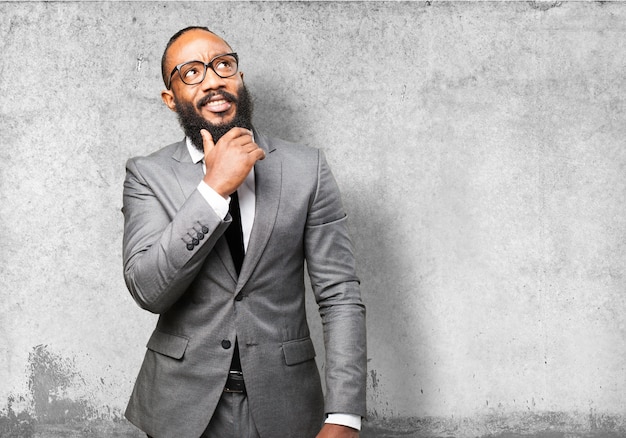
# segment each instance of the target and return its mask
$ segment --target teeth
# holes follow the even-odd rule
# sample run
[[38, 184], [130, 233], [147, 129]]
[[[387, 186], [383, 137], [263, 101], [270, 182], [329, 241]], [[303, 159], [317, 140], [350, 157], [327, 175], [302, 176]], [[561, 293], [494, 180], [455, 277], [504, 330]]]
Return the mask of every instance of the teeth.
[[211, 106], [221, 105], [226, 103], [226, 101], [225, 99], [221, 99], [221, 100], [212, 101], [207, 103], [207, 105]]

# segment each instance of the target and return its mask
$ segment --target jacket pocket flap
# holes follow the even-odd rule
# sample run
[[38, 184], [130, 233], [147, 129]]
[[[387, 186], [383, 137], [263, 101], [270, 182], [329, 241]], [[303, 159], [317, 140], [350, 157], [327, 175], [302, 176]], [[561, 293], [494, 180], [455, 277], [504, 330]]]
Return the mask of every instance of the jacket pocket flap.
[[316, 355], [313, 343], [310, 337], [286, 342], [282, 344], [286, 365], [293, 365], [313, 359]]
[[189, 339], [185, 337], [162, 332], [155, 330], [147, 344], [147, 348], [151, 350], [176, 359], [181, 359], [183, 356], [188, 344]]

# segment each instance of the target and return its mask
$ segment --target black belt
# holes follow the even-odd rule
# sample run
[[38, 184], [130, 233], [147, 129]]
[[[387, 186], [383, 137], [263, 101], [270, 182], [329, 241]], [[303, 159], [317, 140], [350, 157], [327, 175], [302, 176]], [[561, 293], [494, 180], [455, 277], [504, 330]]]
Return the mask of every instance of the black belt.
[[231, 393], [238, 393], [245, 394], [246, 392], [243, 375], [241, 371], [230, 370], [224, 389], [224, 392]]

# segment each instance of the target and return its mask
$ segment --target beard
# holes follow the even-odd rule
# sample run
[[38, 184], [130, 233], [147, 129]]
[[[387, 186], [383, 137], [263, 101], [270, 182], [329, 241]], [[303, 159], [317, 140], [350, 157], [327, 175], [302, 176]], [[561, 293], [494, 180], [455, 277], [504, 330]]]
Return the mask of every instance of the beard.
[[[205, 128], [211, 135], [214, 143], [217, 143], [222, 136], [235, 127], [240, 127], [252, 130], [252, 115], [253, 105], [247, 89], [243, 83], [238, 90], [238, 97], [232, 94], [224, 91], [216, 92], [211, 92], [198, 101], [195, 107], [193, 103], [181, 101], [174, 96], [179, 122], [184, 131], [185, 135], [190, 138], [193, 144], [200, 152], [204, 151], [202, 138], [200, 130]], [[236, 111], [234, 117], [230, 122], [221, 124], [213, 124], [209, 122], [200, 115], [201, 107], [217, 94], [221, 94], [227, 101], [236, 104]]]

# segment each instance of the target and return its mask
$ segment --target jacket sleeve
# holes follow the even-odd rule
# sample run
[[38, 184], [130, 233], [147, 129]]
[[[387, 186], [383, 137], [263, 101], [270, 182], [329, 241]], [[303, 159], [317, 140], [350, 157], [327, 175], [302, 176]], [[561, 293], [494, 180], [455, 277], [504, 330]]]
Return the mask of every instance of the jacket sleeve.
[[220, 219], [196, 188], [178, 209], [173, 209], [167, 194], [163, 191], [156, 174], [148, 178], [149, 170], [142, 174], [140, 163], [136, 158], [127, 161], [123, 195], [124, 230], [123, 247], [124, 278], [131, 295], [141, 307], [154, 313], [162, 313], [170, 308], [184, 293], [199, 271], [205, 259], [230, 223], [230, 215], [224, 220]]
[[361, 300], [359, 281], [356, 275], [354, 254], [347, 229], [346, 217], [337, 185], [323, 154], [319, 151], [317, 190], [310, 207], [305, 232], [305, 255], [312, 287], [315, 295], [322, 321], [326, 354], [325, 378], [326, 382], [325, 413], [346, 413], [366, 417], [366, 342], [365, 307]]

